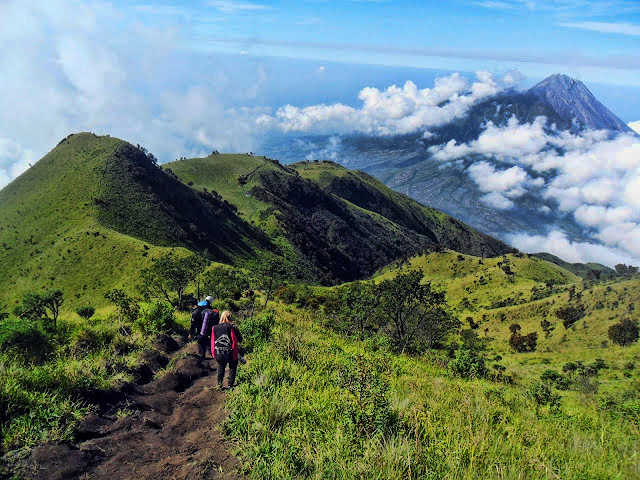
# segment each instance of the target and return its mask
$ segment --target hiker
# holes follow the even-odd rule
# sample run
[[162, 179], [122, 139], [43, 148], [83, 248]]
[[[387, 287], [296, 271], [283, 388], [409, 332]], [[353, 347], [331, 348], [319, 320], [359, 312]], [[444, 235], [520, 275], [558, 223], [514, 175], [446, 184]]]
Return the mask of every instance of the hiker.
[[[198, 346], [198, 351], [201, 357], [205, 358], [208, 348], [208, 339], [210, 335], [211, 327], [209, 327], [204, 331], [209, 333], [205, 339], [201, 338], [202, 336], [205, 316], [208, 312], [210, 316], [213, 309], [211, 303], [214, 297], [208, 296], [203, 301], [199, 302], [192, 312], [188, 340], [196, 339]], [[213, 318], [210, 320], [217, 322], [217, 318]], [[214, 314], [218, 314], [217, 309]]]
[[[210, 350], [212, 330], [214, 326], [218, 324], [220, 320], [219, 311], [211, 306], [209, 303], [209, 307], [205, 307], [202, 313], [203, 319], [201, 328], [197, 340], [199, 353], [203, 360], [206, 358], [206, 352]], [[208, 302], [212, 302], [212, 297], [207, 297]], [[213, 352], [212, 354], [211, 353], [213, 359]]]
[[238, 365], [239, 343], [242, 342], [242, 337], [237, 327], [231, 323], [232, 315], [230, 311], [225, 310], [220, 317], [220, 323], [213, 328], [211, 343], [211, 352], [218, 363], [217, 386], [221, 389], [227, 364], [229, 365], [228, 386], [230, 388], [234, 387], [237, 365]]

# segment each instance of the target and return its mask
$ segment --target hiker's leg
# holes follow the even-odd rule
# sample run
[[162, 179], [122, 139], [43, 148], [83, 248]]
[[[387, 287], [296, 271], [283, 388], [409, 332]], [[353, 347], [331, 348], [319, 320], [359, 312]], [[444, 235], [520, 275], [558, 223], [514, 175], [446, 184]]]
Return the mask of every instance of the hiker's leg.
[[206, 355], [206, 345], [207, 337], [200, 335], [198, 335], [197, 341], [199, 354], [203, 359]]
[[217, 359], [218, 364], [217, 375], [217, 385], [222, 386], [224, 375], [225, 370], [227, 363], [227, 359], [224, 357]]
[[235, 361], [231, 360], [229, 363], [228, 385], [230, 388], [234, 386], [238, 362], [236, 359]]

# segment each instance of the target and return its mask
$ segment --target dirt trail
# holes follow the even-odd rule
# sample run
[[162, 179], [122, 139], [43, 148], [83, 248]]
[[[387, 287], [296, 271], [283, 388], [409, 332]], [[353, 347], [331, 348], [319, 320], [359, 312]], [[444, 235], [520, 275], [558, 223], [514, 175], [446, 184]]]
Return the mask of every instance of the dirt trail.
[[[163, 376], [146, 384], [132, 388], [117, 405], [106, 409], [106, 413], [89, 415], [78, 427], [75, 444], [44, 444], [35, 448], [19, 467], [20, 476], [27, 479], [40, 480], [93, 479], [97, 480], [156, 479], [241, 479], [240, 463], [231, 453], [220, 432], [220, 424], [229, 414], [224, 408], [225, 393], [214, 389], [216, 363], [213, 359], [201, 360], [195, 354], [195, 345], [191, 344], [177, 352], [174, 366]], [[115, 415], [118, 410], [122, 413], [123, 405], [127, 415]]]

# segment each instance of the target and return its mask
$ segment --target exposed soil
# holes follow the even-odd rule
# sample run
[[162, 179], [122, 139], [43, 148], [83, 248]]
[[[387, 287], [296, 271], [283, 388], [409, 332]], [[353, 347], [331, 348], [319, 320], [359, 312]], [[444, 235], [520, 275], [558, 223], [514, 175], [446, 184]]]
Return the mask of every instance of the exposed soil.
[[[113, 480], [140, 479], [241, 479], [240, 462], [231, 453], [220, 432], [220, 424], [229, 414], [224, 408], [225, 392], [214, 389], [217, 363], [211, 359], [202, 360], [197, 356], [195, 344], [190, 344], [175, 353], [174, 366], [163, 376], [146, 384], [124, 388], [119, 402], [103, 409], [103, 413], [90, 415], [77, 427], [76, 442], [72, 444], [44, 444], [37, 447], [16, 467], [20, 478], [38, 480], [104, 479]], [[139, 372], [140, 381], [149, 380], [168, 360], [164, 354], [149, 354]], [[167, 353], [175, 349], [170, 341], [168, 345], [156, 344]]]

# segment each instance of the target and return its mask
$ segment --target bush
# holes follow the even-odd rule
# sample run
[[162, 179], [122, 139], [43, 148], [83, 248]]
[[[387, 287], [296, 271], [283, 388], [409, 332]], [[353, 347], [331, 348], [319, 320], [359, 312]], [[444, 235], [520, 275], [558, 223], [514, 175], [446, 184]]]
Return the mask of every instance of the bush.
[[153, 334], [170, 333], [176, 330], [177, 328], [173, 307], [165, 302], [156, 302], [147, 310], [143, 311], [142, 315], [135, 321], [134, 326], [147, 334]]
[[465, 349], [460, 349], [455, 352], [455, 357], [448, 365], [449, 370], [454, 376], [464, 378], [484, 378], [487, 374], [487, 370], [484, 358], [479, 355], [474, 351]]
[[71, 352], [76, 355], [80, 355], [96, 351], [111, 344], [115, 336], [116, 331], [112, 328], [99, 327], [94, 325], [92, 326], [87, 326], [75, 333], [71, 346]]
[[546, 383], [540, 382], [536, 382], [531, 385], [527, 391], [527, 396], [536, 404], [536, 411], [541, 406], [548, 405], [553, 412], [559, 410], [561, 403], [561, 396], [553, 392], [551, 386]]
[[42, 363], [52, 348], [49, 338], [36, 323], [17, 319], [4, 321], [0, 326], [0, 351], [15, 357], [25, 363]]
[[239, 323], [239, 327], [243, 338], [242, 347], [246, 353], [250, 353], [260, 348], [269, 341], [275, 320], [275, 312], [269, 311], [257, 316], [246, 318]]
[[90, 306], [82, 306], [76, 310], [76, 313], [82, 318], [86, 320], [87, 320], [93, 316], [95, 312], [94, 308]]
[[608, 331], [608, 336], [612, 342], [622, 346], [626, 346], [636, 341], [639, 336], [639, 328], [637, 323], [629, 319], [624, 319], [619, 323], [611, 326]]
[[389, 398], [391, 367], [388, 358], [384, 357], [370, 358], [360, 355], [355, 355], [340, 372], [340, 385], [346, 395], [344, 412], [346, 421], [351, 424], [356, 437], [367, 438], [392, 432], [398, 421], [398, 414], [393, 411]]
[[544, 382], [551, 385], [560, 390], [567, 390], [569, 387], [569, 381], [566, 377], [559, 373], [553, 370], [548, 369], [544, 371], [541, 375], [540, 379]]
[[563, 326], [568, 329], [579, 320], [584, 317], [586, 313], [584, 305], [578, 305], [574, 306], [569, 306], [555, 310], [555, 316], [563, 321]]

